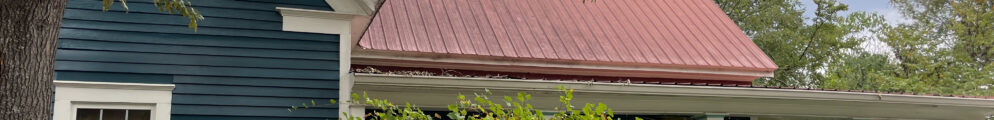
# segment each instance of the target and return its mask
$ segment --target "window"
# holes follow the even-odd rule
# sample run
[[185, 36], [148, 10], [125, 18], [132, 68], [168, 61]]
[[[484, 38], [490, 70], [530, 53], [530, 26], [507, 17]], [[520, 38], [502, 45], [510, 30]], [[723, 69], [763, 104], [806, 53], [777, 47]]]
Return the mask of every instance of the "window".
[[133, 109], [102, 109], [84, 108], [76, 109], [76, 120], [151, 120], [151, 110]]
[[95, 82], [69, 81], [55, 80], [55, 102], [53, 110], [53, 120], [170, 120], [171, 98], [174, 85], [170, 84], [151, 84], [129, 83]]
[[72, 109], [74, 114], [72, 120], [152, 120], [154, 116], [152, 114], [155, 109], [155, 104], [146, 104], [124, 103], [102, 103], [80, 102], [76, 102], [72, 104]]

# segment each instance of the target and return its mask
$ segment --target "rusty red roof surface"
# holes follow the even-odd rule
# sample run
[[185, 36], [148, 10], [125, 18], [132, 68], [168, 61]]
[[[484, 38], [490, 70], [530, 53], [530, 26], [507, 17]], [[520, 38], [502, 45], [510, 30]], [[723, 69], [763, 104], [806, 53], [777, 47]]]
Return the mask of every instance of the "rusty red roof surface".
[[387, 0], [375, 16], [358, 44], [364, 49], [419, 52], [446, 54], [460, 54], [505, 57], [608, 62], [619, 63], [655, 64], [712, 68], [721, 68], [772, 71], [778, 67], [710, 0], [599, 0], [595, 2], [584, 2], [579, 0], [397, 0]]

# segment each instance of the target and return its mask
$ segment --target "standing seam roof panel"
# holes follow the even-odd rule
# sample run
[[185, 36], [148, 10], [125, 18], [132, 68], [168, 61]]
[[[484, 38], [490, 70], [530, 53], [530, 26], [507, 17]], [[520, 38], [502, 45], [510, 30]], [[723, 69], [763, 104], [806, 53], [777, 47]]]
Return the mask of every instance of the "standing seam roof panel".
[[[566, 23], [571, 25], [557, 25], [560, 26], [565, 26], [570, 32], [568, 33], [574, 33], [570, 36], [574, 38], [573, 39], [578, 41], [577, 43], [583, 44], [589, 52], [582, 52], [588, 54], [593, 54], [597, 59], [593, 61], [611, 61], [611, 60], [601, 45], [594, 44], [596, 39], [589, 39], [594, 37], [590, 34], [587, 26], [580, 24], [579, 20], [572, 16], [571, 12], [575, 12], [571, 9], [567, 9], [570, 8], [562, 4], [552, 4], [560, 13], [558, 17], [566, 21]], [[561, 1], [557, 1], [553, 3], [561, 3]], [[541, 4], [551, 4], [547, 2], [546, 2]], [[567, 19], [569, 18], [575, 18], [573, 19]], [[563, 4], [568, 4], [567, 2]]]
[[[695, 63], [693, 62], [686, 61], [683, 59], [689, 53], [681, 46], [673, 40], [673, 35], [664, 35], [659, 33], [665, 33], [670, 31], [661, 27], [666, 24], [660, 18], [653, 18], [659, 16], [648, 16], [648, 12], [643, 12], [646, 20], [652, 21], [652, 26], [650, 31], [653, 31], [652, 35], [659, 37], [653, 41], [658, 42], [654, 45], [658, 45], [663, 48], [668, 48], [663, 52], [671, 53], [666, 56], [660, 56], [665, 58], [674, 59], [670, 61], [676, 64], [680, 64], [691, 65]], [[649, 11], [653, 11], [655, 6], [651, 6], [651, 4], [641, 4], [640, 2], [639, 6], [631, 7], [634, 8], [638, 8], [642, 10]]]
[[[665, 24], [669, 27], [663, 27], [663, 29], [667, 29], [669, 34], [672, 35], [679, 36], [671, 41], [679, 42], [679, 46], [684, 47], [681, 49], [686, 51], [690, 56], [684, 60], [692, 61], [698, 65], [713, 65], [713, 62], [709, 60], [712, 59], [710, 55], [706, 53], [706, 49], [702, 48], [693, 43], [699, 40], [697, 40], [687, 36], [685, 32], [686, 31], [682, 24], [679, 24], [683, 21], [674, 20], [674, 18], [679, 19], [683, 17], [677, 16], [671, 12], [676, 11], [672, 8], [680, 5], [672, 5], [674, 6], [664, 7], [668, 9], [666, 9], [662, 6], [654, 6], [649, 8], [658, 8], [657, 13], [665, 13], [661, 16], [657, 16], [664, 21], [668, 21]], [[658, 5], [657, 1], [652, 1], [651, 5]]]
[[619, 17], [614, 17], [620, 19], [619, 22], [626, 23], [621, 25], [630, 26], [635, 29], [625, 29], [629, 36], [629, 41], [630, 41], [639, 48], [642, 56], [650, 63], [672, 63], [668, 61], [664, 62], [658, 58], [663, 55], [659, 55], [658, 52], [662, 52], [656, 47], [651, 47], [647, 46], [649, 42], [653, 42], [655, 41], [646, 37], [652, 37], [651, 35], [639, 34], [643, 31], [642, 26], [643, 28], [642, 22], [635, 22], [640, 19], [633, 15], [637, 11], [625, 12], [619, 12], [624, 11], [623, 7], [619, 6], [620, 2], [619, 4], [607, 4], [611, 11], [617, 13], [613, 15], [619, 15]]
[[[637, 62], [634, 57], [634, 55], [628, 50], [624, 48], [629, 46], [622, 44], [624, 43], [618, 36], [611, 28], [610, 24], [607, 19], [604, 19], [604, 15], [607, 13], [604, 13], [603, 9], [592, 7], [589, 6], [594, 6], [596, 5], [584, 4], [580, 4], [578, 8], [585, 10], [581, 12], [586, 12], [591, 14], [595, 14], [597, 15], [585, 16], [587, 24], [591, 24], [597, 28], [591, 30], [594, 30], [593, 34], [597, 35], [601, 35], [604, 39], [598, 39], [603, 43], [609, 44], [604, 46], [614, 50], [614, 54], [618, 55], [622, 62]], [[574, 3], [575, 6], [578, 3]]]
[[[721, 44], [719, 40], [723, 39], [715, 36], [726, 36], [715, 32], [719, 30], [711, 29], [715, 27], [711, 25], [700, 25], [708, 23], [701, 23], [706, 22], [712, 23], [708, 17], [707, 19], [707, 14], [699, 13], [703, 10], [707, 10], [708, 9], [703, 9], [692, 7], [701, 5], [692, 3], [691, 4], [681, 6], [692, 11], [691, 14], [699, 14], [693, 16], [695, 20], [694, 23], [699, 25], [701, 29], [697, 29], [703, 33], [708, 33], [716, 35], [703, 36], [703, 38], [707, 40], [708, 46], [716, 48], [726, 48], [724, 49], [715, 49], [717, 54], [724, 53], [731, 53], [733, 52], [728, 50], [729, 47], [724, 46], [727, 44]], [[743, 67], [741, 63], [738, 62], [741, 61], [732, 59], [739, 54], [733, 54], [726, 55], [715, 55], [719, 58], [716, 59], [724, 59], [717, 61], [724, 62], [728, 62], [723, 64], [729, 65], [737, 67]], [[681, 1], [684, 2], [694, 2], [692, 1]]]
[[[763, 67], [759, 65], [755, 65], [756, 61], [753, 61], [753, 59], [749, 58], [748, 53], [742, 51], [746, 51], [748, 50], [743, 50], [741, 46], [738, 46], [725, 44], [721, 47], [726, 47], [733, 52], [733, 58], [731, 58], [731, 61], [735, 61], [740, 62], [739, 64], [743, 67]], [[716, 39], [726, 39], [736, 41], [738, 41], [738, 39], [734, 37], [734, 33], [729, 33], [727, 26], [723, 30], [722, 26], [710, 26], [710, 29], [714, 29], [711, 31], [717, 34], [722, 34]], [[710, 7], [705, 3], [701, 3], [696, 5], [695, 3], [696, 9], [705, 10], [704, 12], [715, 12], [708, 8]], [[713, 23], [721, 23], [721, 18], [716, 17], [712, 14], [708, 14], [705, 16], [703, 16]], [[695, 1], [698, 2], [707, 2], [705, 1]]]
[[704, 57], [709, 64], [714, 65], [723, 65], [728, 64], [720, 60], [723, 58], [719, 55], [714, 55], [719, 52], [714, 52], [718, 49], [710, 45], [707, 36], [701, 35], [695, 35], [695, 33], [704, 33], [698, 29], [693, 28], [700, 28], [705, 27], [695, 23], [695, 21], [701, 21], [695, 15], [690, 12], [694, 10], [691, 10], [684, 8], [686, 6], [683, 1], [662, 1], [675, 5], [670, 7], [677, 16], [674, 18], [683, 18], [681, 19], [675, 19], [682, 23], [681, 25], [683, 29], [682, 33], [689, 37], [692, 44], [701, 49], [702, 50], [698, 50], [702, 55], [710, 57]]
[[[636, 7], [622, 7], [633, 11], [625, 14], [632, 18], [629, 22], [634, 24], [631, 26], [634, 26], [638, 32], [638, 35], [642, 36], [641, 44], [646, 45], [659, 45], [658, 41], [662, 39], [660, 39], [646, 28], [647, 24], [652, 24], [644, 21], [649, 20], [642, 15], [647, 14]], [[657, 47], [650, 47], [651, 55], [647, 57], [654, 57], [660, 63], [674, 63], [671, 59], [665, 56], [672, 56], [665, 52], [665, 48]], [[622, 1], [626, 3], [625, 5], [631, 6], [629, 3], [632, 1]]]
[[[529, 55], [534, 58], [547, 58], [548, 55], [550, 59], [551, 58], [557, 58], [555, 51], [551, 48], [546, 39], [539, 39], [535, 38], [536, 32], [542, 32], [529, 28], [535, 24], [533, 23], [528, 23], [533, 21], [531, 20], [527, 20], [527, 13], [532, 13], [526, 8], [522, 9], [520, 4], [516, 3], [522, 3], [522, 1], [509, 1], [497, 0], [493, 2], [499, 2], [503, 7], [503, 18], [507, 19], [512, 22], [506, 22], [502, 24], [511, 29], [510, 29], [509, 33], [515, 33], [513, 34], [508, 34], [513, 38], [517, 37], [518, 39], [511, 42], [514, 43], [519, 44], [515, 46], [524, 47], [516, 49]], [[529, 49], [527, 48], [541, 48], [539, 49]]]

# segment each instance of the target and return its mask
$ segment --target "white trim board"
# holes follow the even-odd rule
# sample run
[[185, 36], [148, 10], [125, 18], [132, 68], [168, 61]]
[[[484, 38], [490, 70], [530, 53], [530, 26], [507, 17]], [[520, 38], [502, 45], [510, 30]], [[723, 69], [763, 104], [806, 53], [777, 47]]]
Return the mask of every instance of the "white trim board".
[[[551, 99], [549, 104], [554, 105], [558, 95], [554, 87], [562, 85], [576, 89], [577, 100], [588, 100], [583, 102], [604, 102], [618, 113], [693, 113], [716, 112], [738, 115], [768, 115], [879, 118], [922, 119], [969, 119], [980, 118], [994, 113], [994, 100], [986, 99], [907, 95], [805, 90], [755, 88], [696, 86], [635, 84], [553, 81], [505, 79], [446, 77], [388, 75], [376, 74], [354, 74], [356, 87], [354, 91], [364, 91], [375, 97], [384, 98], [400, 103], [409, 102], [428, 107], [442, 107], [453, 102], [456, 93], [469, 94], [487, 88], [493, 91], [528, 92], [534, 94], [536, 102], [546, 99]], [[553, 106], [536, 105], [537, 108]]]
[[[350, 66], [352, 44], [352, 35], [353, 19], [358, 16], [365, 16], [366, 13], [359, 7], [339, 7], [342, 6], [348, 6], [362, 1], [348, 0], [329, 0], [328, 3], [334, 7], [336, 11], [331, 11], [313, 10], [293, 8], [279, 7], [274, 8], [283, 16], [283, 31], [309, 32], [314, 33], [339, 34], [339, 72], [339, 111], [355, 111], [350, 109], [349, 104], [343, 101], [350, 99], [350, 95], [352, 86], [352, 79], [348, 76], [343, 76], [349, 72]], [[361, 116], [362, 113], [355, 114], [351, 113], [354, 116]]]
[[[354, 17], [360, 14], [343, 13], [330, 11], [304, 9], [280, 7], [274, 8], [282, 15], [283, 29], [285, 31], [306, 32], [332, 34], [339, 34], [340, 38], [348, 38], [350, 32], [351, 22]], [[352, 39], [341, 39], [344, 41], [349, 41]]]

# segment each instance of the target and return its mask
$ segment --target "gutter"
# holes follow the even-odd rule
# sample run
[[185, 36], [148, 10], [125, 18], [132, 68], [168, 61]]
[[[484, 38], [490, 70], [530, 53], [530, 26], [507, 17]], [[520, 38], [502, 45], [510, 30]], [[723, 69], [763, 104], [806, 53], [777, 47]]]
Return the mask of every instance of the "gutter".
[[498, 90], [502, 89], [509, 90], [548, 91], [558, 91], [554, 88], [561, 85], [572, 88], [577, 92], [643, 95], [666, 95], [712, 97], [764, 98], [769, 99], [808, 100], [843, 101], [854, 102], [889, 103], [941, 106], [976, 107], [994, 109], [994, 99], [950, 97], [894, 94], [812, 90], [737, 87], [674, 85], [642, 84], [589, 82], [571, 81], [534, 80], [454, 77], [428, 76], [390, 75], [384, 74], [353, 73], [356, 85], [395, 86], [413, 87], [481, 89], [485, 88]]

